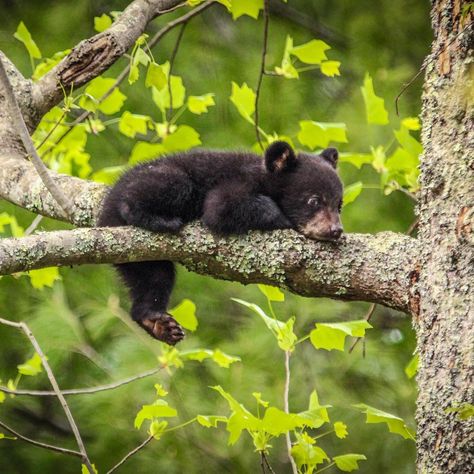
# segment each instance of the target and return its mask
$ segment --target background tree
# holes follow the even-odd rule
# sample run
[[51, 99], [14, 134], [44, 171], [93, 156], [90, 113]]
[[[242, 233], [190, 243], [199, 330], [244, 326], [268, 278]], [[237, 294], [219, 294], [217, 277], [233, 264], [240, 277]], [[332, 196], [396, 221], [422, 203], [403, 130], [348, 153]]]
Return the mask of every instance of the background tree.
[[[471, 328], [472, 242], [471, 232], [472, 168], [467, 147], [472, 143], [472, 100], [466, 87], [470, 80], [468, 60], [472, 38], [470, 2], [437, 1], [432, 10], [436, 39], [426, 65], [428, 72], [424, 127], [425, 156], [421, 170], [420, 211], [421, 236], [417, 240], [397, 234], [349, 235], [337, 249], [309, 242], [290, 232], [214, 241], [198, 226], [191, 226], [178, 237], [153, 236], [133, 230], [103, 231], [81, 229], [35, 235], [21, 240], [5, 239], [0, 242], [0, 268], [6, 274], [57, 264], [98, 263], [144, 258], [171, 258], [196, 271], [238, 281], [274, 283], [306, 295], [372, 301], [416, 315], [421, 363], [418, 448], [420, 472], [461, 472], [473, 461], [468, 450], [469, 426], [462, 415], [469, 409], [472, 343], [462, 330]], [[374, 80], [392, 97], [422, 62], [423, 42], [400, 41], [395, 51], [385, 31], [427, 31], [425, 7], [408, 1], [405, 9], [386, 1], [366, 9], [339, 5], [326, 9], [302, 1], [290, 7], [271, 1], [272, 24], [267, 65], [279, 64], [287, 32], [295, 36], [295, 44], [302, 44], [311, 34], [337, 45], [348, 69], [341, 80], [323, 79], [318, 70], [295, 87], [278, 78], [265, 78], [259, 102], [262, 128], [289, 135], [301, 119], [349, 122], [351, 152], [341, 166], [345, 183], [373, 181], [382, 175], [378, 189], [404, 191], [376, 201], [369, 190], [343, 212], [348, 231], [406, 230], [412, 220], [409, 190], [415, 185], [413, 156], [419, 149], [403, 123], [396, 137], [401, 147], [375, 147], [373, 153], [352, 153], [391, 140], [391, 130], [372, 125], [370, 141], [364, 140], [365, 130], [359, 125], [363, 104], [356, 96], [368, 63], [377, 73]], [[110, 291], [111, 274], [106, 270], [86, 268], [62, 271], [62, 281], [43, 293], [32, 295], [25, 280], [1, 279], [4, 316], [22, 318], [33, 311], [36, 317], [28, 319], [64, 386], [91, 385], [107, 374], [116, 378], [134, 372], [160, 350], [146, 339], [142, 346], [116, 322], [124, 316], [117, 295]], [[261, 43], [261, 34], [249, 20], [239, 20], [237, 28], [213, 7], [185, 28], [184, 43], [176, 56], [175, 42], [161, 38], [155, 63], [174, 57], [172, 69], [183, 73], [189, 91], [215, 92], [217, 113], [186, 120], [203, 134], [200, 140], [208, 146], [253, 144], [253, 128], [236, 117], [227, 104], [231, 80], [256, 84], [261, 52], [253, 45]], [[199, 311], [209, 316], [202, 338], [206, 345], [218, 343], [226, 352], [239, 354], [249, 371], [244, 378], [236, 367], [223, 376], [211, 367], [178, 371], [169, 380], [170, 394], [185, 412], [205, 411], [218, 411], [206, 385], [237, 383], [241, 398], [256, 389], [277, 398], [272, 387], [282, 384], [282, 376], [269, 369], [272, 349], [257, 323], [236, 319], [237, 337], [229, 328], [229, 319], [211, 317], [239, 311], [213, 298], [216, 288], [220, 295], [256, 295], [248, 290], [182, 274], [181, 294], [196, 296]], [[413, 345], [408, 330], [386, 310], [379, 310], [382, 324], [365, 361], [303, 352], [308, 365], [292, 370], [294, 384], [316, 381], [318, 391], [343, 407], [355, 401], [366, 401], [406, 416], [402, 401], [414, 391], [400, 376]], [[135, 1], [113, 26], [69, 52], [60, 64], [33, 83], [24, 79], [5, 57], [1, 56], [30, 131], [34, 131], [40, 120], [73, 86], [74, 91], [106, 69], [132, 46], [155, 14], [180, 3]], [[82, 94], [78, 105], [93, 112], [80, 132], [70, 132], [63, 149], [58, 149], [57, 139], [79, 119], [72, 100], [65, 100], [66, 114], [54, 109], [45, 117], [36, 133], [36, 146], [51, 138], [56, 148], [46, 158], [51, 168], [80, 176], [104, 180], [117, 171], [118, 155], [127, 158], [133, 145], [113, 129], [134, 129], [124, 118], [105, 120], [95, 101]], [[0, 109], [1, 153], [0, 196], [33, 212], [64, 219], [64, 211], [42, 185], [30, 163], [24, 159], [17, 127], [10, 121], [4, 92]], [[85, 433], [100, 434], [100, 442], [92, 443], [92, 458], [109, 459], [111, 451], [130, 449], [129, 419], [123, 418], [127, 395], [109, 392], [71, 403]], [[247, 446], [228, 449], [219, 444], [217, 435], [199, 432], [160, 442], [160, 467], [168, 472], [187, 470], [198, 452], [217, 469], [248, 472], [255, 467]], [[361, 427], [362, 436], [350, 442], [354, 451], [367, 453], [367, 472], [413, 472], [405, 452], [413, 452], [406, 441], [389, 439], [386, 445], [363, 443], [372, 436]], [[80, 226], [93, 224], [104, 186], [52, 174], [75, 204], [68, 220]], [[41, 427], [45, 435], [68, 432], [51, 414], [49, 399], [23, 400], [5, 415], [15, 423], [24, 416], [26, 429]], [[362, 306], [291, 299], [288, 305], [298, 315], [297, 328], [306, 333], [316, 317], [324, 321], [362, 312]], [[34, 10], [15, 12], [10, 32], [23, 17], [40, 45], [49, 43], [40, 36], [47, 20], [68, 30], [68, 25], [53, 18], [64, 17], [64, 6], [59, 4], [34, 27]], [[31, 462], [47, 471], [55, 461], [18, 446], [0, 461], [7, 471], [22, 465], [27, 472]], [[6, 369], [24, 360], [22, 344], [1, 327]], [[20, 234], [17, 221], [26, 223], [32, 216], [2, 202], [12, 234]], [[150, 94], [144, 87], [129, 108], [134, 113], [149, 114]], [[143, 473], [156, 468], [156, 455], [143, 453], [132, 461]], [[142, 405], [152, 384], [121, 388]], [[41, 286], [58, 277], [54, 270], [30, 274], [32, 283]], [[402, 104], [410, 115], [416, 114], [416, 90], [410, 89]], [[305, 407], [307, 393], [292, 394], [291, 406]], [[17, 29], [34, 60], [35, 51], [25, 32]], [[131, 159], [142, 159], [143, 147], [132, 149]], [[69, 46], [89, 32], [76, 30]], [[9, 287], [25, 296], [11, 302]], [[43, 229], [58, 229], [56, 222], [42, 221]], [[275, 467], [288, 461], [276, 456], [270, 460]], [[137, 52], [143, 41], [132, 49], [132, 73]], [[252, 46], [236, 47], [236, 37]], [[96, 25], [100, 30], [109, 20], [103, 17]], [[347, 376], [334, 383], [342, 367]], [[370, 91], [370, 79], [365, 78], [364, 92]], [[275, 114], [273, 96], [281, 99]], [[169, 102], [164, 120], [173, 115]], [[104, 414], [98, 419], [86, 415], [92, 412]], [[78, 15], [87, 4], [78, 2]], [[398, 349], [389, 357], [386, 348]], [[354, 424], [357, 415], [346, 415]], [[360, 212], [368, 204], [372, 212]], [[323, 17], [325, 24], [312, 21]], [[225, 70], [229, 80], [221, 80]]]

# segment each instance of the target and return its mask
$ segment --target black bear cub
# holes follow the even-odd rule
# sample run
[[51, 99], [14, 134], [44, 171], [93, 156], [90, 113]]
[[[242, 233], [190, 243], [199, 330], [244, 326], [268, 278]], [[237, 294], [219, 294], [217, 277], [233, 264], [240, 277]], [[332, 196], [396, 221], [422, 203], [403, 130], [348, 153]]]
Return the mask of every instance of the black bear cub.
[[[214, 234], [240, 234], [252, 230], [268, 230], [292, 228], [315, 240], [336, 240], [343, 234], [339, 215], [341, 211], [343, 188], [335, 169], [338, 157], [338, 151], [330, 147], [318, 155], [295, 153], [289, 144], [279, 141], [271, 144], [266, 151], [264, 160], [256, 154], [199, 150], [176, 154], [138, 165], [124, 174], [105, 198], [98, 222], [101, 226], [133, 225], [155, 232], [177, 232], [188, 222], [199, 218]], [[166, 311], [175, 278], [174, 264], [169, 261], [148, 261], [115, 265], [131, 292], [132, 304], [131, 317], [153, 337], [173, 346], [184, 337], [183, 329]]]

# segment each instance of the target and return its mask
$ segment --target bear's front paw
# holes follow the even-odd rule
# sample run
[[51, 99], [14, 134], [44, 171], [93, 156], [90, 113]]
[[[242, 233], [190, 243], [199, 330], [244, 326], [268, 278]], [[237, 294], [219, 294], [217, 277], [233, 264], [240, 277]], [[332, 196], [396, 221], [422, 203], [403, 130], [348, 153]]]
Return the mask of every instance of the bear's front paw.
[[167, 344], [173, 346], [182, 340], [185, 335], [183, 330], [176, 320], [166, 313], [155, 313], [137, 323], [144, 328], [150, 335], [156, 339], [166, 343]]

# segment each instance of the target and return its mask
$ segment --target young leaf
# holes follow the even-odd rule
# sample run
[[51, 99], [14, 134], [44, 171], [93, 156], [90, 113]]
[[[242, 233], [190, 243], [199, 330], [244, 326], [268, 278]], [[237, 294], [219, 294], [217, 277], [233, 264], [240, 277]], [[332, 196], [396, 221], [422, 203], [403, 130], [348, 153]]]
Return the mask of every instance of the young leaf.
[[329, 77], [340, 76], [340, 72], [339, 69], [341, 63], [338, 61], [325, 61], [321, 63], [321, 72], [325, 75]]
[[319, 447], [315, 445], [316, 441], [305, 432], [301, 433], [296, 432], [297, 441], [292, 448], [291, 453], [300, 470], [303, 466], [307, 467], [305, 472], [310, 473], [314, 472], [314, 468], [319, 464], [329, 461], [329, 458], [325, 452]]
[[129, 111], [125, 111], [122, 115], [119, 122], [119, 131], [123, 134], [131, 138], [135, 138], [136, 134], [146, 135], [149, 121], [151, 121], [151, 118], [147, 116], [135, 114], [130, 113]]
[[371, 77], [367, 72], [364, 80], [364, 84], [361, 89], [365, 104], [367, 120], [369, 124], [375, 124], [384, 125], [389, 123], [388, 118], [388, 113], [385, 108], [384, 101], [382, 98], [377, 96], [374, 91], [373, 82]]
[[18, 26], [16, 31], [13, 35], [16, 39], [23, 43], [27, 50], [29, 54], [30, 58], [41, 59], [42, 56], [40, 51], [34, 40], [33, 40], [31, 35], [24, 23], [21, 21]]
[[15, 216], [11, 216], [5, 212], [0, 213], [0, 232], [4, 232], [4, 227], [9, 224], [12, 236], [15, 237], [21, 237], [24, 233], [24, 229], [20, 226], [18, 224], [17, 220]]
[[186, 329], [193, 331], [197, 329], [198, 325], [198, 321], [195, 314], [196, 309], [196, 305], [192, 301], [188, 299], [184, 299], [179, 305], [169, 311], [170, 314], [175, 318], [178, 323]]
[[168, 422], [155, 420], [150, 424], [149, 431], [150, 435], [154, 437], [154, 439], [159, 440], [168, 426]]
[[255, 111], [255, 102], [256, 94], [245, 82], [240, 86], [234, 82], [232, 82], [232, 92], [230, 98], [231, 102], [235, 105], [240, 114], [244, 119], [253, 124], [254, 122], [251, 117]]
[[57, 52], [50, 58], [45, 59], [36, 66], [32, 78], [35, 82], [38, 80], [60, 62], [64, 57], [68, 55], [71, 51], [70, 49], [65, 49], [67, 50]]
[[265, 297], [270, 301], [278, 302], [282, 302], [285, 300], [285, 296], [283, 292], [277, 287], [267, 285], [259, 284], [258, 285], [259, 290], [265, 295]]
[[107, 29], [112, 25], [112, 21], [111, 17], [104, 13], [99, 17], [94, 17], [94, 28], [97, 32], [101, 32], [106, 30]]
[[360, 181], [357, 182], [352, 184], [344, 188], [343, 203], [344, 206], [354, 201], [358, 197], [361, 192], [363, 188], [363, 183]]
[[115, 166], [103, 168], [94, 173], [91, 178], [95, 181], [98, 182], [110, 185], [116, 182], [119, 176], [125, 171], [127, 167], [123, 165]]
[[159, 399], [161, 400], [156, 400], [154, 404], [150, 405], [144, 405], [135, 418], [134, 425], [136, 429], [140, 429], [141, 426], [145, 420], [152, 420], [156, 418], [165, 417], [177, 417], [177, 412], [175, 408], [170, 407], [166, 401]]
[[470, 403], [464, 402], [457, 405], [459, 406], [454, 406], [450, 407], [445, 410], [446, 413], [457, 413], [458, 419], [461, 420], [467, 420], [473, 417], [474, 417], [474, 406]]
[[[90, 472], [87, 466], [83, 464], [81, 465], [81, 474], [90, 474]], [[92, 467], [94, 474], [98, 474], [98, 472], [96, 468], [95, 464], [92, 464]]]
[[389, 413], [385, 412], [364, 404], [355, 404], [354, 407], [366, 414], [366, 423], [386, 423], [388, 428], [391, 433], [395, 433], [400, 435], [404, 438], [414, 440], [414, 434], [410, 428], [405, 423], [403, 419]]
[[292, 48], [290, 53], [295, 56], [301, 61], [308, 64], [321, 64], [323, 60], [327, 60], [327, 57], [325, 53], [326, 50], [330, 49], [330, 46], [321, 40], [312, 40], [306, 43]]
[[320, 405], [317, 392], [314, 389], [310, 396], [309, 405], [308, 410], [299, 413], [298, 415], [303, 418], [307, 420], [307, 426], [314, 428], [318, 428], [324, 424], [330, 422], [329, 417], [327, 409], [331, 407], [331, 405]]
[[359, 469], [358, 461], [365, 460], [367, 459], [366, 456], [359, 454], [354, 454], [350, 454], [340, 455], [332, 458], [336, 465], [341, 471], [348, 472]]
[[343, 439], [348, 435], [347, 426], [342, 422], [338, 421], [333, 424], [335, 433], [338, 438]]
[[[168, 77], [168, 73], [165, 67], [154, 62], [150, 62], [148, 66], [145, 83], [145, 87], [154, 87], [158, 90], [162, 90], [167, 87]], [[174, 103], [174, 97], [173, 100]]]
[[42, 372], [42, 362], [40, 357], [38, 353], [35, 353], [32, 358], [31, 358], [24, 363], [17, 366], [19, 373], [23, 375], [30, 376], [35, 376]]
[[420, 130], [421, 127], [419, 118], [417, 117], [406, 117], [406, 118], [402, 120], [401, 124], [406, 128], [409, 130], [414, 131]]
[[404, 370], [406, 375], [409, 379], [413, 378], [416, 374], [418, 370], [419, 360], [419, 355], [415, 354], [407, 365]]
[[[183, 82], [181, 77], [172, 75], [170, 81], [171, 87], [172, 101], [173, 109], [177, 109], [181, 107], [184, 103], [186, 92]], [[170, 108], [170, 94], [167, 86], [160, 90], [155, 87], [152, 87], [152, 99], [162, 112]], [[165, 65], [162, 67], [166, 67], [166, 63]]]
[[187, 105], [190, 112], [195, 114], [200, 115], [208, 112], [208, 107], [215, 105], [214, 97], [214, 93], [210, 93], [200, 96], [189, 96]]
[[162, 144], [156, 143], [141, 142], [137, 142], [133, 148], [128, 162], [131, 166], [141, 162], [151, 160], [156, 158], [166, 152], [165, 148]]
[[259, 392], [253, 392], [252, 394], [257, 401], [258, 404], [261, 405], [266, 408], [269, 406], [269, 402], [265, 401], [261, 398], [261, 393]]
[[259, 11], [263, 9], [264, 0], [231, 0], [231, 2], [227, 2], [230, 4], [230, 10], [232, 14], [233, 20], [237, 20], [240, 16], [247, 15], [257, 20], [259, 13]]
[[307, 120], [299, 121], [300, 129], [298, 133], [298, 141], [313, 150], [317, 147], [326, 148], [330, 142], [338, 142], [347, 143], [346, 130], [346, 125], [343, 123], [324, 123]]
[[373, 155], [369, 153], [347, 153], [339, 153], [339, 158], [338, 163], [349, 163], [359, 169], [365, 164], [372, 164], [373, 160]]
[[157, 395], [158, 396], [165, 397], [168, 393], [163, 387], [161, 384], [155, 384], [154, 387], [156, 391]]
[[224, 416], [210, 416], [198, 415], [197, 418], [197, 422], [201, 425], [208, 428], [212, 427], [217, 428], [217, 423], [220, 422], [226, 423], [228, 422], [228, 418]]
[[36, 270], [30, 270], [28, 273], [30, 280], [31, 285], [36, 289], [42, 289], [45, 287], [53, 287], [55, 281], [60, 280], [61, 278], [58, 267], [49, 267], [45, 268]]
[[166, 152], [184, 151], [197, 146], [201, 145], [200, 135], [196, 130], [191, 127], [187, 125], [180, 125], [174, 132], [164, 138], [162, 144]]
[[105, 114], [109, 115], [118, 112], [122, 107], [126, 99], [126, 95], [122, 94], [117, 86], [108, 97], [101, 101], [102, 97], [111, 89], [114, 87], [116, 80], [112, 78], [97, 77], [89, 83], [84, 92], [84, 95], [80, 98], [79, 103], [80, 106], [85, 109], [92, 112], [99, 110]]
[[206, 359], [210, 359], [214, 361], [218, 366], [225, 368], [229, 368], [232, 363], [242, 360], [238, 357], [232, 356], [227, 354], [223, 352], [219, 349], [214, 350], [204, 349], [195, 349], [197, 350], [185, 351], [180, 354], [183, 359], [191, 360], [195, 360], [201, 362]]
[[4, 392], [0, 391], [0, 404], [3, 403], [6, 397]]
[[288, 35], [286, 38], [285, 48], [282, 60], [281, 67], [275, 67], [275, 71], [278, 75], [282, 75], [286, 78], [291, 79], [298, 78], [299, 76], [298, 72], [292, 63], [291, 58], [291, 51], [293, 48], [293, 41], [292, 37]]
[[365, 320], [358, 320], [341, 323], [315, 323], [316, 328], [310, 334], [310, 340], [316, 349], [337, 350], [344, 351], [345, 338], [349, 335], [353, 337], [365, 337], [365, 330], [373, 327]]

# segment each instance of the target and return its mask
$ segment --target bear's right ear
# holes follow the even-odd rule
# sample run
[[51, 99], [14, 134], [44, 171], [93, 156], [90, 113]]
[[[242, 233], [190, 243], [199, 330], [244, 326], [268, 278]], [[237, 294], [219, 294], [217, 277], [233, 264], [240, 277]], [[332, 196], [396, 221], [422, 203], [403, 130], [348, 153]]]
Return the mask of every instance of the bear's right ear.
[[282, 141], [277, 141], [270, 144], [265, 153], [265, 163], [268, 171], [276, 173], [293, 169], [296, 166], [297, 160], [295, 153], [291, 146], [287, 143]]

